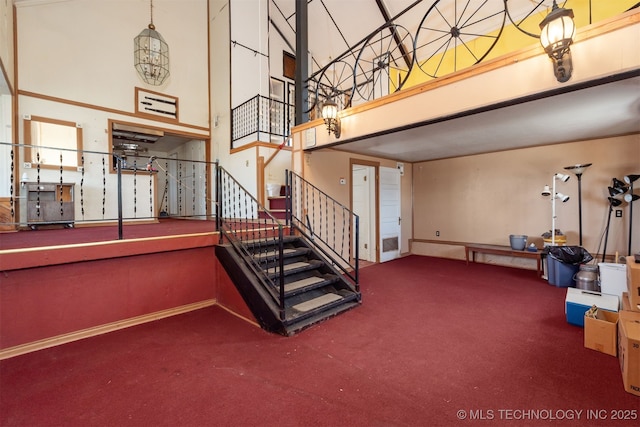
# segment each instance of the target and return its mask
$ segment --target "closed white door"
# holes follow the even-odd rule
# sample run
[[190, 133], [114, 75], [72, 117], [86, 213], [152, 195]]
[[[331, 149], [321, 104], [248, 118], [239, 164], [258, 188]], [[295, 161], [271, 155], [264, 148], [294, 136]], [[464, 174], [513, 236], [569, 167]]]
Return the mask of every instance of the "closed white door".
[[375, 230], [375, 193], [374, 195], [375, 168], [369, 166], [357, 165], [353, 165], [352, 176], [352, 207], [353, 211], [359, 218], [359, 228], [358, 232], [359, 250], [358, 257], [362, 260], [375, 262], [376, 257], [375, 246], [374, 242], [376, 241]]
[[395, 168], [380, 167], [379, 172], [379, 199], [380, 227], [380, 263], [398, 258], [400, 254], [401, 221], [400, 210], [400, 171]]

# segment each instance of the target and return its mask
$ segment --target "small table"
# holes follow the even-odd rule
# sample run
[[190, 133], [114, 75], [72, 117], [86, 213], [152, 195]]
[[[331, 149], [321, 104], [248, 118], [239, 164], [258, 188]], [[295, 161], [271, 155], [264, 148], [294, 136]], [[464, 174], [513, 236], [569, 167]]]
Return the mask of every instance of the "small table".
[[513, 249], [509, 246], [482, 244], [466, 244], [465, 249], [466, 261], [469, 265], [469, 255], [471, 252], [471, 262], [475, 262], [475, 253], [483, 253], [487, 254], [509, 256], [522, 258], [535, 259], [537, 263], [537, 272], [539, 276], [542, 276], [542, 265], [541, 260], [543, 251], [537, 250], [535, 252], [526, 250], [521, 251]]

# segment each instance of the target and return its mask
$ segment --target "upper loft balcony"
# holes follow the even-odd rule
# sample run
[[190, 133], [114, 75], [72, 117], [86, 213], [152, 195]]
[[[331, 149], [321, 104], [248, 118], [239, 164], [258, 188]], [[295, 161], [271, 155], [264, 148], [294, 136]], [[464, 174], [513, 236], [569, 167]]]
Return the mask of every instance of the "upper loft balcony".
[[[552, 61], [535, 38], [525, 47], [410, 86], [408, 78], [399, 91], [390, 82], [385, 96], [355, 102], [363, 91], [354, 90], [339, 103], [340, 137], [328, 132], [325, 123], [319, 118], [295, 127], [292, 132], [294, 152], [311, 151], [329, 147], [354, 153], [407, 162], [423, 161], [628, 134], [640, 133], [640, 123], [637, 119], [640, 100], [640, 50], [637, 42], [640, 38], [640, 8], [632, 9], [589, 25], [578, 27], [571, 46], [573, 73], [567, 82], [559, 82], [554, 73]], [[389, 82], [398, 81], [398, 73], [389, 72]], [[294, 169], [302, 168], [302, 158], [294, 161]], [[323, 103], [318, 98], [317, 107]]]

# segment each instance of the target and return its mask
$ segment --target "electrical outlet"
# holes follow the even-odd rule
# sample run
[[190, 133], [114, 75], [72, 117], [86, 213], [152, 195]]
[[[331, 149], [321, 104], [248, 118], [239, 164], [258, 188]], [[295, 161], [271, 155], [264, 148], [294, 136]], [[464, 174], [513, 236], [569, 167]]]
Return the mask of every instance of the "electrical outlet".
[[32, 164], [29, 162], [24, 162], [23, 164], [23, 168], [26, 169], [30, 169], [32, 168]]
[[440, 232], [438, 231], [436, 231], [436, 237], [439, 237], [440, 236]]
[[621, 218], [622, 216], [622, 210], [620, 209], [616, 209], [615, 211], [615, 215], [617, 218]]

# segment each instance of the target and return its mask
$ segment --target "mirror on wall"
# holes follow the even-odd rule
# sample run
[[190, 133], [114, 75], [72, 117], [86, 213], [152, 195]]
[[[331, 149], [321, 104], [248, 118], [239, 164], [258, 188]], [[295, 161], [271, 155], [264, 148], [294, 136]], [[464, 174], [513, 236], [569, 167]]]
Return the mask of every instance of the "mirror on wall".
[[42, 168], [61, 168], [75, 171], [81, 165], [82, 149], [82, 129], [77, 123], [35, 116], [26, 116], [24, 122], [25, 162], [38, 165]]

